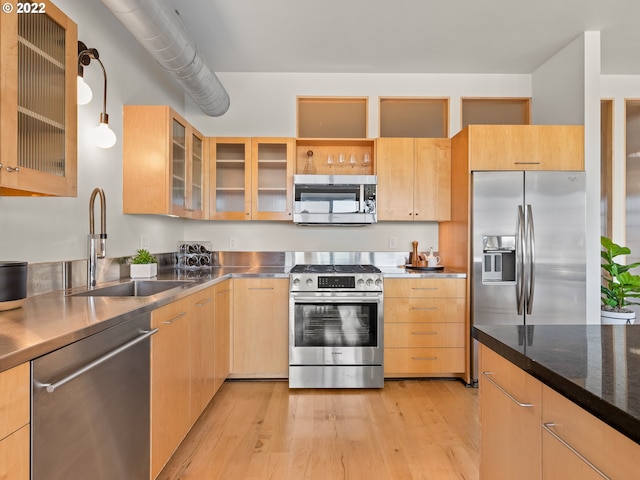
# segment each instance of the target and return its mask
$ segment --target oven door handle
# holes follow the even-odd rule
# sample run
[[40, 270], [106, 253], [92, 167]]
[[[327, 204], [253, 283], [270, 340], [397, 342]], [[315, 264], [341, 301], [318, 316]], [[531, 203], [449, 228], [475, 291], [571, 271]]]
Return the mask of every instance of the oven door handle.
[[293, 296], [294, 303], [361, 303], [375, 303], [381, 301], [383, 295], [379, 293], [363, 293], [362, 295], [354, 296]]

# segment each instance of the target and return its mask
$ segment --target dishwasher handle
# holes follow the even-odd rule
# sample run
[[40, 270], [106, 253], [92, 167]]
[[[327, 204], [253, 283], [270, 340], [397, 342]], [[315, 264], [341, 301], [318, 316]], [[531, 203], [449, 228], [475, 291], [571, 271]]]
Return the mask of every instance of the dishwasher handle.
[[58, 388], [78, 377], [86, 373], [96, 367], [146, 339], [158, 332], [158, 328], [147, 331], [144, 331], [141, 335], [123, 344], [82, 367], [64, 378], [54, 383], [44, 384], [34, 380], [35, 385], [46, 390], [49, 393], [53, 393]]

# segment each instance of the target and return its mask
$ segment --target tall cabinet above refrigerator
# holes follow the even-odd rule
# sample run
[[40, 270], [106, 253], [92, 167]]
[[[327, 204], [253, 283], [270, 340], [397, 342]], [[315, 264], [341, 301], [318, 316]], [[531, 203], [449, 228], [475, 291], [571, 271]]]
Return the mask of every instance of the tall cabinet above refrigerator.
[[468, 363], [467, 382], [474, 383], [477, 378], [474, 344], [470, 334], [472, 324], [519, 324], [523, 326], [546, 323], [583, 323], [585, 319], [585, 227], [584, 128], [580, 126], [526, 125], [470, 125], [452, 138], [452, 192], [451, 221], [439, 223], [439, 247], [442, 264], [467, 272]]

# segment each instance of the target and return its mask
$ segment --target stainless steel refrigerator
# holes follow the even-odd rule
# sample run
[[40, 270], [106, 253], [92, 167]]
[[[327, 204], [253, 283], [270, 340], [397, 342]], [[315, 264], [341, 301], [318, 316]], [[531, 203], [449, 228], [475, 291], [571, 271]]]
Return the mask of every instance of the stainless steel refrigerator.
[[[472, 172], [472, 250], [473, 260], [471, 298], [471, 320], [473, 325], [507, 325], [568, 324], [585, 323], [586, 279], [586, 255], [585, 251], [586, 217], [585, 176], [583, 172], [556, 172], [542, 171], [510, 172]], [[478, 379], [477, 342], [472, 340], [472, 381], [475, 385]]]

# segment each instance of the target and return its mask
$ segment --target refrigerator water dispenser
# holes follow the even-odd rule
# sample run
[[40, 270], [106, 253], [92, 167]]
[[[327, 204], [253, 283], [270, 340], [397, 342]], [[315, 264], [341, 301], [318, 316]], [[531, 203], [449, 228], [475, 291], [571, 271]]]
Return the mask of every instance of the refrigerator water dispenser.
[[482, 284], [503, 285], [515, 284], [516, 276], [515, 239], [515, 235], [495, 235], [491, 236], [483, 236]]

